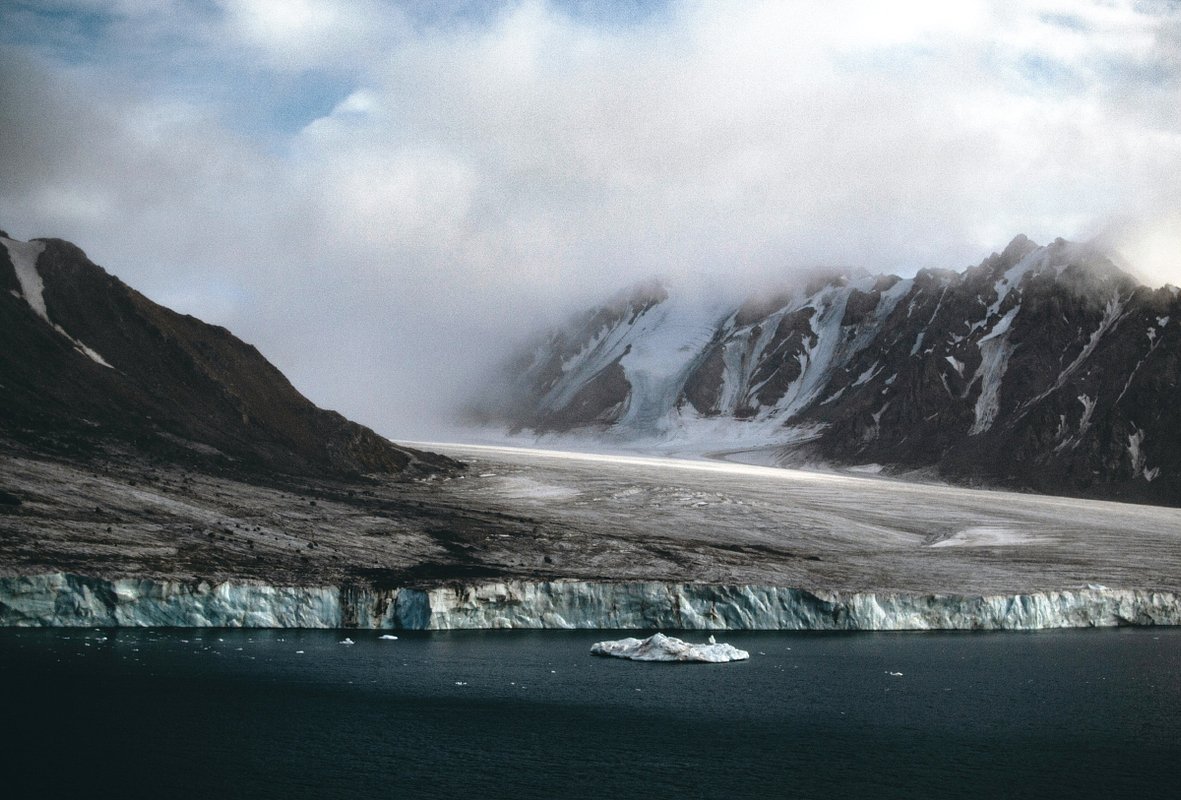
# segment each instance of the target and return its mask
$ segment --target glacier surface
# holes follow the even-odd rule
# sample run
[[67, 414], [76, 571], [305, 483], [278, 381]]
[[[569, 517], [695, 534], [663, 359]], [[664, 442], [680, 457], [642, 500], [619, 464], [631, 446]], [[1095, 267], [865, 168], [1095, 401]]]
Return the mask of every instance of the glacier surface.
[[254, 582], [187, 582], [130, 578], [115, 580], [60, 573], [0, 578], [0, 625], [5, 626], [348, 628], [422, 630], [510, 628], [561, 629], [833, 630], [920, 630], [939, 629], [1014, 630], [1131, 625], [1181, 625], [1181, 595], [1175, 592], [1093, 586], [1012, 594], [968, 595], [889, 592], [829, 592], [761, 585], [721, 585], [663, 582], [516, 581], [457, 584], [427, 588], [376, 589], [360, 586], [275, 586]]

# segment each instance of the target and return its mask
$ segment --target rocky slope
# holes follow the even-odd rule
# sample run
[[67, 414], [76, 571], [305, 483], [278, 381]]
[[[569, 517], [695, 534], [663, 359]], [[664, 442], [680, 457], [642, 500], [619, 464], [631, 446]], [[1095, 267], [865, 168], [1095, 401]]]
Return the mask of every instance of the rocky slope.
[[400, 447], [336, 413], [319, 409], [299, 393], [257, 350], [225, 330], [158, 305], [91, 262], [78, 246], [56, 239], [17, 241], [0, 232], [0, 401], [0, 438], [37, 452], [48, 451], [70, 456], [98, 452], [111, 441], [169, 461], [256, 471], [364, 473], [446, 469], [453, 467], [446, 459]]
[[1175, 286], [1153, 289], [1141, 285], [1092, 247], [1059, 240], [1042, 247], [1019, 235], [1002, 252], [963, 272], [924, 270], [912, 277], [829, 274], [739, 305], [689, 300], [657, 285], [642, 286], [539, 340], [505, 370], [514, 380], [507, 402], [480, 412], [517, 430], [587, 434], [623, 441], [698, 443], [698, 451], [770, 448], [780, 464], [814, 460], [846, 465], [884, 464], [899, 471], [933, 467], [950, 478], [1061, 493], [1181, 505], [1181, 405], [1175, 401], [1181, 369], [1181, 298]]

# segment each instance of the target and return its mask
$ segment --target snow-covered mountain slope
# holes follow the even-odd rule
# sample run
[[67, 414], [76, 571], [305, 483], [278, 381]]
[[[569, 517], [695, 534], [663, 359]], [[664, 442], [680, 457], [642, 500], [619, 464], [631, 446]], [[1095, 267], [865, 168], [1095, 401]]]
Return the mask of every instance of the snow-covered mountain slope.
[[517, 377], [507, 408], [485, 411], [519, 431], [587, 435], [698, 451], [779, 448], [771, 457], [785, 463], [812, 458], [845, 465], [883, 464], [902, 469], [936, 467], [947, 476], [1052, 491], [1181, 504], [1181, 408], [1176, 399], [1181, 366], [1181, 300], [1174, 286], [1154, 290], [1141, 285], [1089, 245], [1062, 241], [1042, 247], [1019, 235], [1002, 252], [963, 272], [924, 269], [914, 277], [833, 275], [805, 282], [775, 297], [753, 297], [737, 307], [707, 300], [691, 301], [657, 285], [643, 286], [543, 338], [512, 367]]

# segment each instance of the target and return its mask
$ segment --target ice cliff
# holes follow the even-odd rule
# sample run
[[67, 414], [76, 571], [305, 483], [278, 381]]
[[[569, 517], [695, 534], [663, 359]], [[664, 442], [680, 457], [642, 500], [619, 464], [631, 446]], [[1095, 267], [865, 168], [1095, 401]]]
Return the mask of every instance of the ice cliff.
[[382, 590], [353, 586], [281, 587], [249, 582], [180, 582], [144, 579], [102, 579], [54, 572], [41, 575], [0, 578], [0, 626], [111, 626], [369, 628], [382, 629], [581, 628], [631, 629], [894, 630], [954, 629], [1007, 630], [1128, 625], [1181, 625], [1181, 596], [1173, 592], [1091, 586], [1068, 590], [989, 595], [815, 592], [771, 586], [563, 581], [549, 582], [518, 581]]

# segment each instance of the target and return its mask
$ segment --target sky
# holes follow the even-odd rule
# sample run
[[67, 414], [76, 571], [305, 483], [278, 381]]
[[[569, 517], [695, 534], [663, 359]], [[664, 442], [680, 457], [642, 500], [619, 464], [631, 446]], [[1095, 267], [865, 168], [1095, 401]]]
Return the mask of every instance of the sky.
[[506, 2], [246, 0], [10, 0], [0, 5], [0, 226], [15, 237], [61, 236], [151, 299], [229, 329], [261, 350], [305, 395], [396, 438], [446, 437], [448, 418], [522, 337], [650, 276], [723, 285], [737, 292], [817, 267], [844, 266], [908, 275], [924, 267], [963, 269], [1024, 233], [1039, 242], [1101, 236], [1146, 282], [1181, 284], [1181, 2], [733, 2], [525, 0]]

